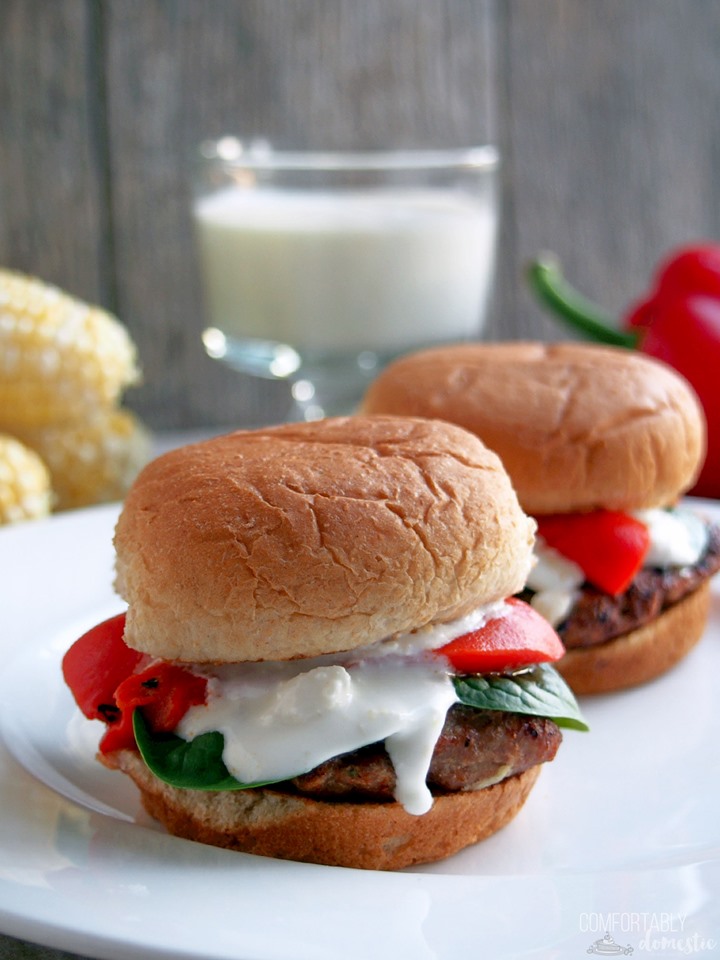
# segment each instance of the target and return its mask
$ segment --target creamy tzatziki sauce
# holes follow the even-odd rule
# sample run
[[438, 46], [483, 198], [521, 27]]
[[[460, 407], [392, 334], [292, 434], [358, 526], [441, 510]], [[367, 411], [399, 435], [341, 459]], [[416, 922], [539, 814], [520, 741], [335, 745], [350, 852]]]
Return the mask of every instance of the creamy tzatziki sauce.
[[[644, 561], [644, 568], [680, 568], [696, 564], [706, 549], [708, 537], [707, 526], [699, 517], [687, 510], [648, 509], [631, 514], [647, 526], [650, 536], [650, 546]], [[585, 580], [584, 572], [577, 564], [561, 555], [538, 538], [534, 551], [536, 562], [528, 576], [527, 585], [531, 590], [536, 591], [530, 602], [533, 607], [555, 627], [565, 619], [576, 599], [578, 589]]]
[[432, 807], [432, 797], [425, 782], [435, 746], [444, 724], [447, 711], [457, 698], [448, 661], [426, 654], [504, 614], [507, 606], [502, 602], [483, 607], [454, 622], [435, 625], [347, 653], [302, 660], [222, 665], [208, 669], [208, 703], [190, 708], [175, 733], [188, 740], [210, 731], [219, 731], [225, 737], [223, 760], [230, 773], [240, 782], [248, 784], [284, 780], [309, 771], [324, 761], [373, 743], [383, 741], [396, 773], [395, 797], [410, 814], [421, 815]]

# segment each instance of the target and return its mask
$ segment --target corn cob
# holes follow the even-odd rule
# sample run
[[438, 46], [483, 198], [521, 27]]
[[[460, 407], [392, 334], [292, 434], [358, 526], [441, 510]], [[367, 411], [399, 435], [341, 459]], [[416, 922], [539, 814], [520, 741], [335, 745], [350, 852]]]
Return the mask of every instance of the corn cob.
[[112, 315], [97, 307], [90, 306], [35, 278], [7, 270], [0, 270], [0, 428], [14, 434], [19, 427], [32, 428], [87, 418], [101, 408], [108, 408], [116, 402], [124, 388], [136, 382], [139, 378], [134, 346], [125, 328]]
[[139, 470], [150, 457], [150, 438], [144, 427], [128, 410], [120, 409], [98, 412], [94, 417], [75, 423], [22, 431], [20, 435], [25, 443], [38, 453], [49, 467], [55, 500], [54, 510], [63, 510], [122, 499]]
[[40, 457], [13, 437], [0, 435], [0, 525], [28, 519], [38, 519], [49, 514], [52, 500], [50, 473]]

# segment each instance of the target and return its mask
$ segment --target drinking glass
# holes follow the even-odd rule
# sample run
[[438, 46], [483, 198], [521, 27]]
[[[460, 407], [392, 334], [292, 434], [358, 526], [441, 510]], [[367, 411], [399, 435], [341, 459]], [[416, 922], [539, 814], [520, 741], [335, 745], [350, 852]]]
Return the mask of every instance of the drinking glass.
[[201, 144], [193, 211], [209, 319], [202, 338], [207, 354], [248, 375], [289, 381], [295, 406], [292, 417], [307, 420], [353, 411], [369, 382], [393, 358], [422, 347], [479, 338], [483, 330], [493, 278], [498, 214], [497, 179], [499, 156], [493, 145], [447, 150], [344, 152], [275, 151], [268, 143], [227, 137]]

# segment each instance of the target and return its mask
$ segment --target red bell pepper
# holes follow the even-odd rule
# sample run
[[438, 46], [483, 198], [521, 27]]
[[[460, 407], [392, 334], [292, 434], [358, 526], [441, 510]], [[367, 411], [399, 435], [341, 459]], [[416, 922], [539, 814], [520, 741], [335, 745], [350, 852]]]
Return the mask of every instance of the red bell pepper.
[[80, 637], [65, 654], [62, 665], [64, 678], [83, 714], [89, 718], [104, 720], [108, 728], [100, 743], [101, 752], [108, 753], [118, 749], [135, 746], [131, 715], [136, 707], [141, 707], [152, 731], [168, 732], [174, 729], [189, 707], [205, 702], [207, 681], [178, 665], [158, 662], [139, 670], [149, 660], [147, 656], [128, 647], [123, 640], [125, 615], [121, 614], [97, 625]]
[[207, 679], [175, 664], [164, 662], [158, 662], [129, 677], [119, 685], [115, 693], [117, 705], [123, 713], [130, 713], [137, 707], [141, 707], [146, 720], [153, 732], [170, 732], [175, 729], [186, 712], [192, 706], [204, 703], [206, 698]]
[[111, 722], [117, 710], [114, 695], [119, 684], [136, 669], [144, 658], [143, 654], [128, 647], [123, 640], [125, 617], [123, 613], [102, 622], [92, 628], [75, 641], [63, 658], [62, 665], [63, 676], [79, 707], [86, 717]]
[[458, 672], [470, 674], [497, 673], [543, 662], [558, 660], [564, 655], [565, 650], [558, 636], [548, 622], [528, 604], [516, 598], [510, 598], [506, 602], [508, 608], [504, 615], [490, 620], [482, 627], [459, 637], [434, 652], [445, 657]]
[[586, 513], [546, 515], [537, 517], [539, 535], [546, 543], [582, 569], [588, 581], [607, 593], [617, 595], [625, 591], [641, 568], [650, 546], [650, 535], [646, 526], [630, 515], [618, 511], [599, 510]]
[[612, 319], [582, 297], [564, 280], [558, 264], [552, 258], [535, 260], [529, 267], [529, 282], [539, 300], [558, 317], [596, 341], [637, 349], [670, 365], [686, 378], [695, 390], [703, 407], [707, 424], [707, 456], [696, 485], [691, 492], [700, 496], [720, 498], [720, 392], [717, 381], [717, 372], [720, 368], [720, 244], [706, 243], [682, 248], [672, 252], [659, 264], [649, 293], [630, 307], [623, 321], [624, 330], [618, 329]]
[[204, 703], [206, 699], [207, 680], [178, 665], [159, 661], [123, 680], [115, 692], [115, 700], [120, 716], [107, 730], [100, 743], [100, 751], [106, 754], [118, 749], [135, 748], [132, 718], [135, 708], [141, 708], [144, 717], [153, 732], [172, 732], [190, 707]]

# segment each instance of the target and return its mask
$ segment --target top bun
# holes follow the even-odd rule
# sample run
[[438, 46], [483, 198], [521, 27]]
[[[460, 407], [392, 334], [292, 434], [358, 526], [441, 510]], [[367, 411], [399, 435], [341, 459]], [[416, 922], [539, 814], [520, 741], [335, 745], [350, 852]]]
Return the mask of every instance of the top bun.
[[629, 350], [576, 343], [545, 344], [528, 342], [459, 345], [428, 350], [404, 357], [388, 367], [369, 388], [362, 404], [362, 412], [446, 419], [470, 430], [499, 455], [511, 477], [524, 510], [534, 514], [585, 511], [601, 508], [628, 510], [668, 505], [693, 485], [705, 454], [705, 422], [700, 404], [690, 385], [677, 373], [660, 362]]
[[530, 565], [535, 523], [524, 515], [500, 460], [473, 435], [453, 425], [408, 418], [352, 417], [238, 432], [169, 452], [145, 467], [130, 490], [115, 530], [117, 590], [129, 605], [125, 636], [128, 645], [157, 657], [192, 662], [228, 662], [290, 659], [352, 649], [436, 621], [452, 620], [485, 603], [499, 600], [523, 588]]

